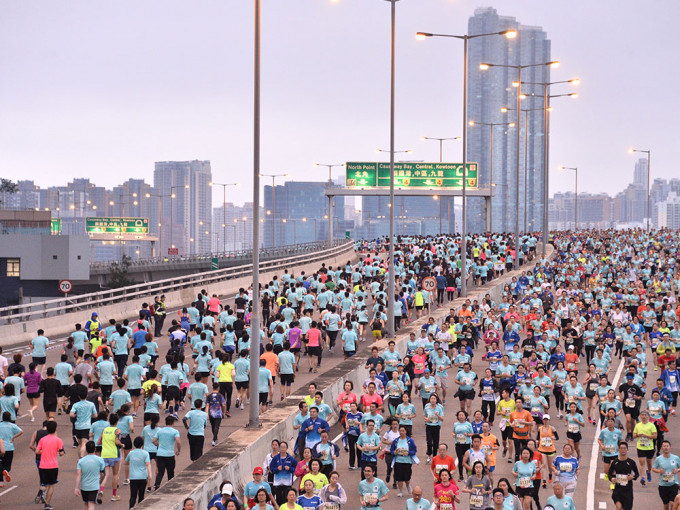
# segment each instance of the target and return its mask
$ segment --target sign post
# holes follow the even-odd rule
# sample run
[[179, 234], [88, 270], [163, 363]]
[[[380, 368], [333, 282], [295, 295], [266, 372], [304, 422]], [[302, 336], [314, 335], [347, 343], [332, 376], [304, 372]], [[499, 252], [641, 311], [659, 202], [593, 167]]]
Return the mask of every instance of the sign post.
[[71, 281], [69, 280], [61, 280], [59, 283], [59, 290], [66, 295], [64, 296], [67, 297], [68, 295], [72, 290], [73, 286]]

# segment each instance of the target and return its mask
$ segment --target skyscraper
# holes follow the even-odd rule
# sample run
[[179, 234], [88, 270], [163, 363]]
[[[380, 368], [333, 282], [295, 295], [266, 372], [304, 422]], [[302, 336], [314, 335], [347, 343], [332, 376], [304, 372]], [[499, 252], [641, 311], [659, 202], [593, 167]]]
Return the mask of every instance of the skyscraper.
[[[520, 213], [520, 228], [524, 228], [526, 202], [526, 222], [528, 230], [538, 230], [542, 227], [544, 174], [543, 163], [543, 127], [544, 123], [543, 96], [543, 86], [527, 84], [550, 82], [549, 66], [540, 66], [522, 70], [522, 92], [528, 95], [520, 108], [529, 112], [521, 112], [521, 124], [512, 129], [494, 128], [493, 161], [493, 180], [494, 188], [492, 226], [493, 231], [514, 231], [517, 214]], [[492, 67], [485, 71], [478, 69], [481, 62], [514, 66], [546, 63], [550, 61], [550, 43], [545, 32], [539, 27], [521, 25], [514, 17], [500, 16], [494, 8], [477, 8], [467, 24], [469, 35], [498, 32], [509, 29], [518, 30], [518, 36], [511, 40], [500, 36], [480, 37], [469, 42], [468, 88], [468, 119], [480, 123], [516, 122], [516, 88], [512, 85], [517, 75], [515, 68]], [[479, 188], [489, 188], [491, 175], [490, 132], [487, 126], [469, 127], [467, 141], [467, 160], [479, 163]], [[484, 231], [484, 200], [476, 198], [468, 198], [468, 229], [472, 232]], [[516, 180], [516, 143], [515, 130], [520, 128], [520, 180]], [[516, 210], [515, 195], [518, 185], [520, 192], [520, 211]], [[507, 113], [501, 113], [502, 106], [510, 109]]]
[[647, 188], [648, 173], [647, 164], [648, 163], [647, 158], [640, 158], [635, 164], [633, 184]]
[[[211, 252], [212, 196], [212, 187], [208, 184], [212, 181], [211, 166], [210, 161], [193, 160], [181, 162], [156, 162], [154, 173], [154, 187], [162, 197], [163, 218], [167, 218], [168, 229], [163, 228], [163, 251], [167, 247], [174, 247], [178, 249], [180, 254], [190, 254], [207, 253]], [[174, 194], [175, 198], [170, 197]]]

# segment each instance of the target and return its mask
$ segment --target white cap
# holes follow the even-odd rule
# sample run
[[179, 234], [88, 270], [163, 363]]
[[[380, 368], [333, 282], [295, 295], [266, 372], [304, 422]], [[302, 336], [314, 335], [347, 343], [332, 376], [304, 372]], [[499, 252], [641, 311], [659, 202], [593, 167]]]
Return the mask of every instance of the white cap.
[[221, 493], [224, 494], [231, 496], [233, 493], [233, 488], [232, 484], [228, 483], [226, 483], [222, 488], [222, 489]]
[[548, 414], [544, 414], [542, 419], [544, 420], [549, 419], [547, 420], [551, 419], [550, 415]]

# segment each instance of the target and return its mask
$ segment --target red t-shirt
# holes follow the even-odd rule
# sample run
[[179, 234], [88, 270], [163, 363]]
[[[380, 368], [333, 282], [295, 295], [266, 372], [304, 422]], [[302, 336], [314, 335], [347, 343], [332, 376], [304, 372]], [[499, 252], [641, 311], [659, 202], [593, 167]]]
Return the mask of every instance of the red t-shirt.
[[64, 444], [62, 440], [57, 436], [53, 434], [48, 434], [40, 440], [36, 448], [41, 451], [41, 455], [39, 468], [44, 469], [51, 469], [59, 467], [57, 458], [60, 450], [63, 450]]
[[449, 472], [454, 473], [456, 467], [455, 460], [450, 455], [446, 455], [443, 460], [439, 455], [433, 457], [431, 464], [431, 469], [436, 476], [439, 482], [439, 472], [443, 469], [447, 469]]
[[379, 409], [383, 405], [383, 400], [381, 396], [376, 393], [372, 395], [366, 394], [362, 395], [361, 399], [361, 403], [365, 412], [369, 412], [370, 404], [374, 402], [377, 403]]

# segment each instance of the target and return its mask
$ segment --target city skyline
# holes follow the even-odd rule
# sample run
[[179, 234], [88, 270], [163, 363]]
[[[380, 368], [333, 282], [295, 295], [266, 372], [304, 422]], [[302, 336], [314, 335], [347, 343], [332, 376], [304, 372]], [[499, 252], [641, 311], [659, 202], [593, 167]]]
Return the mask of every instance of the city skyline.
[[[243, 175], [242, 190], [228, 192], [228, 200], [240, 203], [251, 200], [251, 170], [250, 137], [252, 80], [251, 49], [251, 5], [187, 7], [175, 2], [172, 9], [161, 9], [155, 1], [138, 8], [137, 18], [131, 22], [124, 4], [114, 7], [77, 1], [58, 8], [46, 5], [37, 15], [30, 2], [3, 6], [7, 25], [0, 38], [7, 49], [0, 62], [13, 78], [0, 84], [2, 121], [0, 174], [14, 180], [27, 177], [50, 186], [63, 176], [97, 178], [108, 188], [118, 176], [151, 180], [154, 160], [211, 159], [216, 181]], [[625, 150], [632, 146], [653, 150], [652, 177], [671, 178], [676, 155], [670, 122], [656, 112], [677, 110], [678, 98], [671, 90], [674, 70], [660, 64], [672, 59], [671, 24], [680, 8], [671, 4], [642, 6], [631, 1], [579, 5], [563, 2], [491, 2], [502, 16], [513, 16], [524, 24], [540, 26], [551, 36], [553, 57], [563, 62], [552, 79], [582, 78], [579, 101], [556, 106], [551, 121], [551, 193], [570, 190], [571, 175], [557, 171], [559, 164], [578, 166], [589, 172], [591, 192], [603, 191], [632, 160]], [[387, 142], [387, 106], [389, 13], [383, 2], [301, 0], [293, 4], [267, 6], [263, 12], [263, 171], [288, 171], [294, 180], [311, 179], [316, 161], [338, 162], [374, 159], [373, 149]], [[460, 136], [460, 59], [458, 48], [415, 41], [417, 30], [465, 33], [468, 19], [483, 2], [401, 1], [397, 8], [397, 147], [413, 149], [413, 159], [438, 160], [437, 147], [419, 142], [419, 136]], [[460, 161], [460, 146], [446, 146], [444, 160]], [[87, 19], [88, 23], [69, 25], [58, 20]], [[44, 38], [27, 38], [33, 29], [45, 34]], [[435, 79], [428, 79], [436, 65], [440, 66]], [[671, 79], [659, 79], [659, 72]]]

